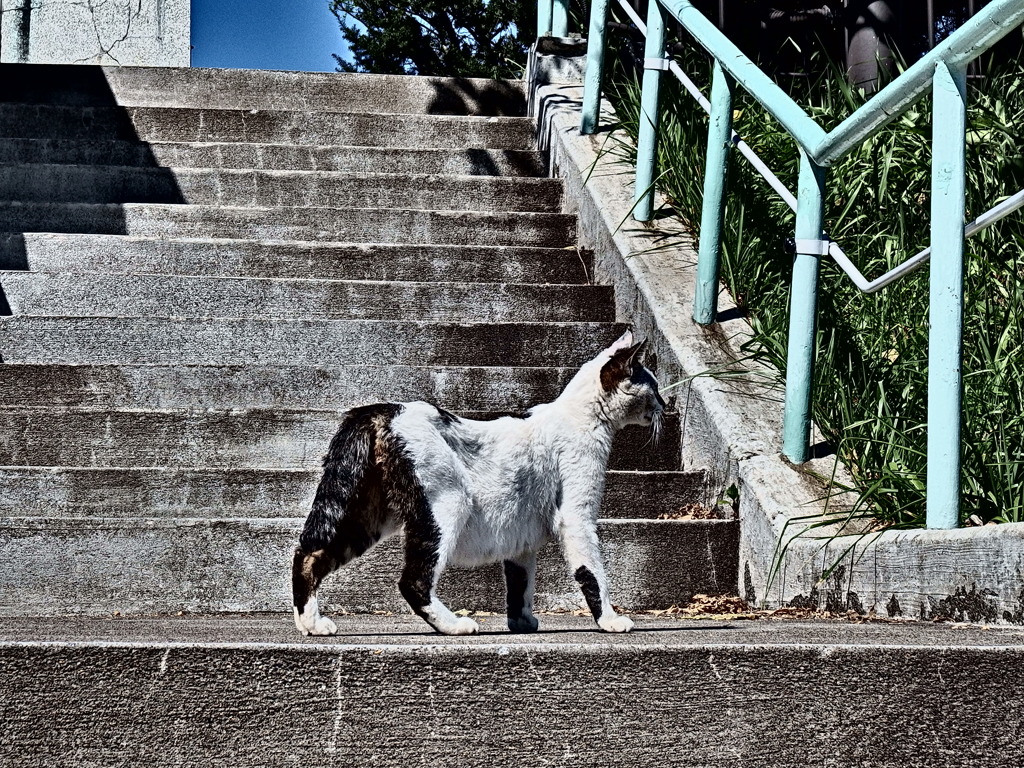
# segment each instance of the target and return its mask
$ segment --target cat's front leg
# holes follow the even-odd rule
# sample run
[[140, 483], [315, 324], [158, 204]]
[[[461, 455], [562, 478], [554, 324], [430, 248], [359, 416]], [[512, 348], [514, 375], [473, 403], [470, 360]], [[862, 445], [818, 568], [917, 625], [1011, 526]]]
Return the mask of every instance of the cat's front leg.
[[532, 633], [537, 631], [539, 623], [533, 612], [537, 557], [537, 552], [532, 552], [504, 561], [508, 624], [509, 630], [514, 633]]
[[607, 580], [600, 551], [595, 521], [587, 515], [570, 513], [561, 515], [559, 534], [564, 556], [600, 629], [607, 632], [622, 633], [632, 631], [633, 623], [628, 616], [617, 614], [611, 603]]

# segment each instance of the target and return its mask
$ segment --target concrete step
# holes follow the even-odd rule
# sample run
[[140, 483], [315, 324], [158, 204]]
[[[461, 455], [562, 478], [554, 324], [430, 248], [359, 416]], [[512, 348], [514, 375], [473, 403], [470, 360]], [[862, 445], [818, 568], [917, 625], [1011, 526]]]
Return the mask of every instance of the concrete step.
[[138, 364], [143, 363], [207, 365], [357, 365], [372, 361], [375, 365], [561, 367], [578, 367], [625, 331], [625, 325], [608, 323], [486, 324], [425, 323], [381, 321], [142, 318], [38, 318], [0, 317], [0, 354], [4, 362], [46, 364]]
[[397, 153], [392, 148], [225, 142], [188, 143], [170, 142], [143, 143], [121, 140], [8, 139], [0, 143], [0, 163], [9, 164], [35, 163], [102, 166], [107, 165], [145, 167], [214, 168], [325, 171], [360, 173], [389, 173], [505, 176], [547, 176], [547, 161], [544, 153], [533, 150], [469, 149], [407, 149]]
[[[0, 410], [0, 466], [280, 468], [317, 469], [340, 420], [339, 411], [233, 410], [146, 410], [13, 407]], [[679, 466], [680, 427], [677, 413], [666, 414], [661, 441], [656, 445], [651, 441], [649, 430], [630, 426], [616, 437], [609, 466], [613, 469], [642, 470], [677, 470]], [[463, 414], [487, 418], [494, 414]]]
[[567, 248], [524, 248], [513, 246], [464, 246], [325, 243], [215, 239], [191, 239], [173, 240], [106, 235], [27, 233], [0, 235], [0, 269], [48, 272], [155, 273], [193, 275], [361, 280], [481, 282], [590, 283], [593, 266], [593, 252]]
[[[6, 467], [0, 467], [0, 517], [83, 518], [299, 518], [308, 514], [321, 473], [319, 469], [160, 468]], [[607, 475], [601, 518], [657, 519], [659, 515], [671, 514], [687, 504], [707, 502], [707, 479], [705, 471], [681, 472], [646, 472], [611, 470]]]
[[157, 106], [326, 111], [364, 111], [387, 113], [525, 115], [525, 86], [521, 81], [358, 74], [318, 73], [192, 68], [113, 67], [4, 64], [0, 66], [0, 101], [79, 106]]
[[279, 111], [264, 109], [169, 108], [163, 107], [77, 107], [0, 103], [0, 137], [89, 141], [122, 140], [136, 142], [238, 142], [316, 146], [333, 145], [424, 149], [477, 149], [536, 150], [533, 119], [521, 117], [473, 117], [434, 115], [397, 115], [373, 113], [336, 113], [313, 111]]
[[[290, 610], [291, 559], [304, 518], [252, 519], [80, 519], [3, 518], [0, 523], [0, 616], [143, 614], [157, 612], [237, 612]], [[736, 521], [679, 521], [607, 520], [599, 522], [599, 533], [611, 583], [613, 603], [630, 610], [655, 609], [688, 602], [695, 593], [719, 594], [736, 592], [738, 529]], [[389, 539], [327, 579], [321, 591], [321, 606], [328, 611], [370, 612], [375, 611], [407, 612], [407, 605], [396, 589], [403, 559], [401, 537]], [[439, 589], [452, 609], [503, 611], [505, 604], [504, 578], [500, 564], [472, 570], [448, 570]], [[538, 567], [537, 605], [540, 610], [568, 610], [583, 605], [582, 597], [554, 542], [543, 550]]]
[[331, 241], [366, 243], [499, 246], [564, 248], [576, 245], [576, 216], [552, 213], [494, 213], [367, 208], [268, 208], [143, 204], [108, 204], [0, 202], [0, 232], [18, 233], [35, 232], [98, 234], [167, 238], [209, 237], [262, 240]]
[[105, 275], [70, 273], [0, 272], [0, 291], [4, 292], [10, 312], [18, 316], [195, 317], [218, 318], [286, 318], [493, 323], [524, 321], [536, 322], [615, 321], [614, 290], [609, 286], [299, 280], [153, 275]]
[[365, 173], [341, 173], [321, 171], [261, 171], [238, 169], [144, 168], [113, 166], [22, 164], [0, 168], [0, 200], [84, 203], [181, 203], [241, 207], [399, 208], [421, 210], [560, 212], [562, 198], [561, 180], [506, 177]]
[[862, 624], [761, 621], [686, 621], [637, 617], [637, 631], [627, 635], [595, 634], [589, 618], [543, 616], [540, 634], [509, 635], [500, 617], [483, 617], [483, 635], [455, 638], [428, 635], [416, 617], [340, 617], [338, 638], [299, 638], [289, 615], [270, 616], [4, 620], [0, 642], [0, 697], [5, 703], [5, 737], [0, 744], [0, 761], [15, 768], [62, 768], [69, 765], [143, 765], [161, 768], [196, 766], [287, 768], [375, 765], [396, 768], [419, 764], [473, 768], [605, 767], [618, 760], [641, 766], [724, 768], [794, 768], [801, 766], [915, 768], [1004, 768], [1015, 764], [1020, 732], [1024, 732], [1024, 680], [1010, 671], [1024, 666], [1024, 639], [1018, 629], [982, 629], [930, 624]]
[[80, 365], [8, 363], [0, 366], [0, 407], [16, 406], [168, 409], [175, 408], [236, 409], [242, 408], [340, 410], [362, 403], [380, 401], [402, 402], [424, 398], [455, 411], [519, 411], [554, 399], [577, 370], [571, 367], [434, 367], [362, 365], [339, 366], [251, 365], [212, 366], [190, 365]]

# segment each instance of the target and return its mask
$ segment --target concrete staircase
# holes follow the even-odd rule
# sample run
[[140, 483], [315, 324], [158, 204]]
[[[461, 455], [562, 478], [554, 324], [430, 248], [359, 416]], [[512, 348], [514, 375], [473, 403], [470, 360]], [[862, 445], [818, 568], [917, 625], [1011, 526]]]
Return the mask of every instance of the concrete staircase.
[[[317, 483], [319, 461], [345, 407], [377, 400], [428, 399], [463, 413], [487, 415], [551, 400], [579, 365], [621, 332], [611, 288], [590, 284], [590, 256], [576, 249], [576, 219], [561, 212], [562, 183], [548, 178], [519, 84], [392, 77], [169, 69], [6, 66], [0, 91], [0, 231], [3, 301], [0, 383], [0, 609], [7, 617], [289, 610], [289, 556]], [[602, 527], [617, 602], [627, 609], [663, 608], [701, 593], [736, 590], [736, 521], [655, 519], [707, 495], [703, 472], [679, 472], [679, 418], [672, 413], [661, 445], [651, 446], [645, 432], [625, 432], [615, 448]], [[407, 612], [396, 588], [400, 542], [393, 542], [328, 581], [327, 610]], [[443, 591], [454, 608], [497, 611], [504, 605], [499, 566], [484, 573], [453, 573]], [[574, 609], [581, 598], [553, 547], [541, 567], [540, 607]]]
[[[0, 76], [0, 766], [404, 766], [607, 766], [622, 762], [667, 766], [1004, 766], [1017, 763], [1023, 692], [1021, 631], [690, 621], [640, 616], [631, 636], [599, 635], [588, 617], [543, 615], [540, 635], [507, 634], [499, 569], [450, 573], [441, 588], [452, 607], [484, 611], [478, 638], [439, 638], [409, 612], [395, 589], [399, 551], [393, 542], [329, 578], [324, 597], [341, 630], [333, 639], [299, 637], [290, 616], [287, 564], [318, 478], [318, 465], [342, 410], [358, 402], [427, 398], [468, 415], [518, 410], [553, 398], [578, 366], [623, 330], [611, 288], [591, 284], [592, 256], [576, 247], [576, 218], [562, 213], [562, 183], [547, 179], [519, 83], [228, 71], [3, 65]], [[600, 526], [617, 604], [634, 611], [686, 602], [692, 594], [736, 592], [738, 520], [660, 520], [685, 504], [710, 501], [706, 473], [680, 470], [681, 417], [672, 413], [658, 447], [642, 432], [624, 432], [615, 447]], [[553, 547], [540, 563], [539, 603], [546, 610], [577, 607], [580, 596]]]

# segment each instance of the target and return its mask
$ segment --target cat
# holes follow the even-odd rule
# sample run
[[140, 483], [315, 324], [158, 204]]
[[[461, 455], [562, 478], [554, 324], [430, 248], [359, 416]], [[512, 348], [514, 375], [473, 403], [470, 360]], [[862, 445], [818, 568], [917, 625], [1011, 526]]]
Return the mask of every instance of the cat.
[[470, 567], [503, 561], [507, 592], [507, 625], [515, 634], [538, 631], [533, 609], [537, 552], [553, 538], [559, 539], [565, 558], [601, 631], [629, 632], [634, 622], [613, 609], [598, 543], [596, 523], [613, 435], [629, 423], [651, 427], [656, 439], [665, 405], [654, 377], [637, 359], [644, 342], [634, 343], [630, 330], [582, 367], [554, 402], [533, 407], [523, 416], [484, 421], [461, 418], [426, 402], [384, 403], [353, 408], [346, 413], [324, 459], [324, 472], [293, 557], [292, 574], [294, 615], [297, 628], [306, 635], [332, 635], [338, 631], [334, 622], [320, 614], [316, 594], [323, 578], [395, 532], [404, 532], [405, 561], [398, 588], [413, 610], [437, 632], [455, 635], [475, 634], [480, 628], [472, 618], [454, 615], [436, 595], [436, 585], [447, 565]]

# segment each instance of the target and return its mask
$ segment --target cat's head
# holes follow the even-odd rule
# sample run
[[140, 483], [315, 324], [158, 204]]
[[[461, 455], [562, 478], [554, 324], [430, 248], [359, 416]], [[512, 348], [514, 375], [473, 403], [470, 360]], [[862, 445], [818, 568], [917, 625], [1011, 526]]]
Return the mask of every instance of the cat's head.
[[634, 424], [652, 427], [656, 435], [660, 430], [661, 420], [666, 404], [660, 395], [657, 381], [651, 372], [641, 364], [639, 354], [646, 341], [634, 342], [632, 331], [627, 331], [597, 358], [603, 362], [600, 368], [600, 389], [606, 412], [616, 423], [618, 427]]

